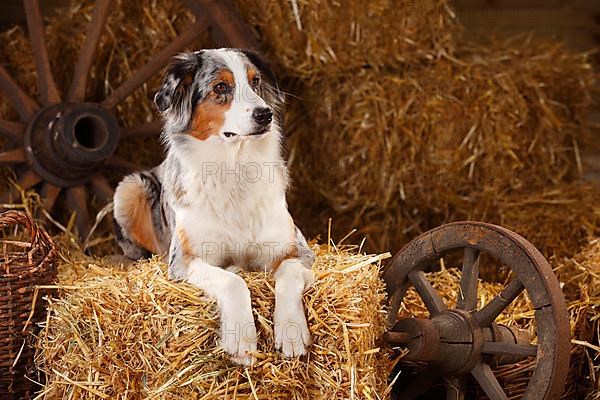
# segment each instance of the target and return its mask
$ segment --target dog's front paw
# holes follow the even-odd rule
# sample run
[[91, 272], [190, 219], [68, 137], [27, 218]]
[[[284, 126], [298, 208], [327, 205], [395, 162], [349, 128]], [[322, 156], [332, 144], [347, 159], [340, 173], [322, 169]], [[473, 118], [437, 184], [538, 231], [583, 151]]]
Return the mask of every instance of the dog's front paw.
[[225, 352], [231, 355], [232, 361], [242, 365], [249, 366], [253, 364], [256, 360], [255, 354], [257, 350], [257, 333], [251, 313], [247, 318], [235, 318], [235, 316], [228, 317], [224, 315], [222, 316], [221, 331], [221, 346]]
[[292, 309], [276, 306], [274, 317], [275, 346], [277, 350], [281, 350], [284, 356], [289, 357], [301, 356], [306, 354], [306, 348], [311, 344], [310, 333], [301, 303], [299, 308]]

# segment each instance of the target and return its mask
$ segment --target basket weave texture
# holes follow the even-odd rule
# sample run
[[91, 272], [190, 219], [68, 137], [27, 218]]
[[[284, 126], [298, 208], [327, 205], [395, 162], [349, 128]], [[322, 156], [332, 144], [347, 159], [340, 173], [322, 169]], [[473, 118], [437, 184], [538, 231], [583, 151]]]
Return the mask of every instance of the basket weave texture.
[[18, 211], [8, 211], [0, 214], [0, 227], [2, 235], [0, 239], [0, 400], [31, 399], [38, 386], [26, 377], [33, 378], [33, 366], [34, 350], [29, 343], [38, 323], [45, 318], [46, 310], [43, 298], [46, 293], [43, 289], [37, 290], [35, 286], [52, 284], [56, 276], [57, 252], [50, 236], [25, 213]]

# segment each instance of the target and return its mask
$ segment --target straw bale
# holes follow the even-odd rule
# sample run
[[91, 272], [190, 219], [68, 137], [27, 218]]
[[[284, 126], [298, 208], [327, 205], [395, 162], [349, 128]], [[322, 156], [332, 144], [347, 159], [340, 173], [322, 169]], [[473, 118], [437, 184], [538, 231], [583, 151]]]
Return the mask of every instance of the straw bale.
[[410, 0], [378, 0], [372, 1], [348, 0], [341, 2], [318, 0], [272, 0], [268, 1], [252, 0], [236, 0], [241, 14], [255, 30], [265, 52], [279, 64], [281, 70], [294, 77], [309, 79], [317, 75], [338, 76], [355, 72], [366, 65], [379, 69], [410, 63], [435, 60], [444, 54], [451, 54], [460, 29], [456, 17], [447, 0], [414, 1]]
[[600, 219], [591, 189], [581, 189], [572, 183], [579, 175], [578, 153], [585, 140], [584, 115], [591, 101], [589, 95], [593, 74], [586, 55], [569, 53], [561, 45], [533, 42], [526, 38], [463, 49], [458, 58], [443, 60], [423, 68], [417, 67], [383, 73], [371, 69], [337, 80], [323, 79], [308, 87], [301, 97], [305, 100], [293, 109], [289, 117], [294, 127], [289, 145], [293, 161], [291, 171], [295, 182], [291, 205], [306, 230], [319, 228], [327, 217], [333, 216], [338, 235], [357, 227], [367, 236], [373, 248], [396, 250], [410, 238], [423, 231], [449, 221], [460, 219], [476, 219], [504, 224], [524, 234], [546, 253], [573, 254], [586, 234], [598, 230]]
[[581, 251], [572, 258], [556, 258], [552, 260], [560, 279], [564, 284], [563, 288], [569, 304], [571, 326], [574, 331], [575, 345], [570, 373], [572, 385], [584, 390], [591, 388], [587, 398], [593, 400], [600, 400], [600, 237], [595, 237]]
[[249, 369], [233, 364], [217, 345], [218, 319], [214, 303], [188, 284], [169, 281], [166, 276], [165, 265], [156, 258], [127, 268], [104, 265], [102, 260], [64, 263], [60, 270], [60, 289], [63, 295], [50, 300], [48, 319], [38, 341], [38, 364], [49, 376], [40, 399], [78, 398], [82, 399], [163, 398], [269, 398], [296, 399], [321, 398], [342, 399], [353, 398], [376, 399], [385, 392], [390, 363], [387, 352], [380, 349], [378, 341], [384, 330], [383, 302], [385, 297], [383, 284], [379, 276], [379, 262], [387, 255], [359, 255], [351, 248], [328, 250], [328, 246], [317, 246], [318, 259], [313, 269], [317, 276], [316, 283], [304, 296], [313, 343], [307, 356], [301, 359], [284, 359], [273, 348], [272, 316], [274, 300], [274, 281], [264, 273], [244, 273], [252, 295], [255, 319], [259, 333], [258, 363]]
[[[240, 398], [254, 398], [253, 387], [258, 398], [350, 398], [353, 371], [355, 371], [355, 398], [384, 398], [387, 375], [395, 362], [413, 368], [412, 364], [399, 360], [389, 361], [385, 350], [370, 354], [368, 350], [378, 348], [378, 339], [383, 331], [383, 291], [375, 262], [382, 256], [359, 256], [347, 250], [328, 252], [325, 246], [316, 247], [319, 257], [314, 269], [319, 277], [317, 285], [305, 295], [314, 344], [308, 361], [285, 361], [272, 351], [271, 317], [273, 298], [273, 281], [259, 273], [245, 275], [253, 294], [253, 306], [261, 339], [259, 346], [259, 364], [247, 372], [231, 364], [217, 347], [215, 334], [218, 324], [212, 302], [204, 298], [190, 285], [166, 281], [163, 263], [156, 259], [128, 267], [112, 265], [108, 259], [91, 261], [75, 251], [75, 260], [62, 263], [59, 270], [62, 297], [51, 300], [51, 314], [38, 340], [38, 364], [46, 371], [51, 370], [42, 398], [54, 399], [76, 394], [86, 398], [103, 398], [100, 394], [93, 395], [91, 388], [116, 399], [129, 388], [128, 395], [133, 398], [154, 393], [161, 398], [188, 396], [192, 393], [210, 398], [236, 394]], [[600, 305], [600, 239], [596, 239], [572, 259], [555, 257], [551, 260], [566, 293], [573, 341], [572, 362], [564, 400], [588, 395], [594, 400], [598, 399], [598, 312]], [[428, 279], [451, 308], [459, 292], [460, 273], [452, 259], [446, 258], [438, 272], [428, 274]], [[535, 340], [534, 310], [525, 292], [500, 316], [497, 322], [529, 331], [531, 338]], [[535, 366], [534, 361], [497, 367], [495, 371], [507, 393], [518, 398]], [[406, 296], [399, 315], [427, 318], [429, 312], [412, 288]], [[487, 303], [502, 290], [503, 284], [496, 281], [479, 280], [479, 307]], [[349, 336], [353, 368], [348, 364], [344, 325]], [[595, 392], [589, 392], [591, 385], [595, 385]]]

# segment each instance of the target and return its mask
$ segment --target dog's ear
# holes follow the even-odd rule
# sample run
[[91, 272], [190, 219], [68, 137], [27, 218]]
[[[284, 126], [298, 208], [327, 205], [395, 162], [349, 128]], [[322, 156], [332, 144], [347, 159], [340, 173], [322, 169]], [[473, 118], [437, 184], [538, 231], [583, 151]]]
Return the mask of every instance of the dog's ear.
[[269, 82], [267, 90], [269, 94], [273, 99], [273, 101], [279, 104], [284, 102], [284, 97], [283, 92], [279, 89], [279, 85], [275, 75], [270, 65], [270, 62], [261, 54], [253, 50], [245, 49], [240, 49], [240, 52], [244, 54], [249, 61], [254, 65]]
[[156, 106], [159, 112], [165, 113], [174, 106], [182, 106], [184, 101], [189, 97], [191, 87], [194, 80], [194, 75], [202, 65], [202, 56], [200, 51], [193, 53], [183, 53], [175, 57], [167, 68], [161, 88], [155, 95], [154, 100]]

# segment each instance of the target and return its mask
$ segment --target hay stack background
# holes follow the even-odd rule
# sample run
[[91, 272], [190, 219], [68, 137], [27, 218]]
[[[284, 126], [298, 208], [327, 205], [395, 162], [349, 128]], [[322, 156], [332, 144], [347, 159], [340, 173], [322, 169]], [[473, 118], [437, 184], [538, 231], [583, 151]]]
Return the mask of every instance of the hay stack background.
[[282, 72], [293, 77], [311, 80], [324, 76], [335, 77], [356, 73], [365, 66], [380, 69], [417, 62], [428, 62], [453, 52], [457, 35], [461, 30], [448, 0], [426, 0], [422, 1], [402, 0], [378, 0], [366, 2], [358, 0], [346, 0], [342, 2], [319, 0], [277, 0], [265, 2], [258, 0], [235, 0], [241, 13], [257, 33], [264, 51], [277, 63]]
[[[570, 53], [557, 44], [542, 44], [526, 40], [514, 40], [461, 50], [457, 58], [441, 60], [435, 64], [382, 73], [368, 69], [337, 80], [323, 79], [308, 87], [303, 94], [303, 108], [295, 111], [299, 120], [291, 134], [290, 145], [296, 165], [291, 169], [296, 181], [293, 203], [308, 230], [318, 227], [324, 217], [333, 215], [338, 235], [358, 227], [374, 248], [396, 250], [411, 237], [445, 222], [464, 219], [482, 220], [502, 224], [521, 233], [547, 254], [574, 254], [582, 241], [600, 229], [599, 204], [592, 201], [600, 192], [573, 184], [579, 175], [578, 150], [585, 140], [584, 118], [591, 101], [589, 91], [593, 81], [593, 73], [585, 55]], [[302, 206], [312, 200], [312, 207]]]
[[40, 333], [38, 364], [49, 375], [42, 399], [78, 398], [83, 399], [140, 399], [155, 395], [161, 398], [267, 398], [298, 399], [320, 398], [343, 399], [351, 398], [376, 399], [385, 392], [391, 361], [378, 342], [384, 330], [384, 288], [379, 276], [379, 261], [387, 255], [369, 256], [354, 255], [354, 249], [331, 250], [317, 247], [318, 260], [314, 267], [318, 282], [304, 296], [313, 343], [308, 356], [302, 359], [283, 359], [273, 348], [272, 314], [274, 305], [274, 281], [264, 273], [244, 274], [252, 295], [252, 304], [259, 335], [258, 363], [250, 369], [234, 365], [218, 347], [218, 321], [214, 304], [190, 285], [168, 281], [164, 265], [156, 259], [134, 265], [127, 271], [116, 271], [113, 266], [90, 265], [83, 261], [66, 263], [61, 268], [62, 297], [51, 301], [45, 330]]

